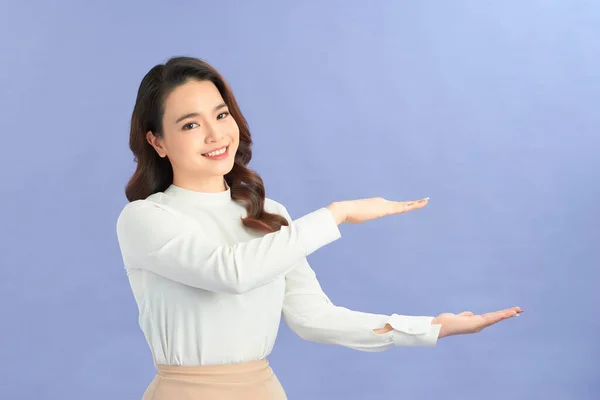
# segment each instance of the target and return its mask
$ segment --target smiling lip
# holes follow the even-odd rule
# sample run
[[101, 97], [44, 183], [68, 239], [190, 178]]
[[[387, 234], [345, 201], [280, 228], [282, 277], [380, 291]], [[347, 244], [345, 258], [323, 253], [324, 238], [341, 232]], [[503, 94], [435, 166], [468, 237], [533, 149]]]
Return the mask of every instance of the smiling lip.
[[[212, 150], [209, 152], [203, 154], [201, 155], [211, 160], [219, 160], [227, 158], [229, 153], [229, 146], [225, 146], [217, 149]], [[214, 151], [221, 150], [224, 148], [225, 148], [225, 150], [226, 151], [221, 154], [214, 156], [208, 156], [207, 154]]]

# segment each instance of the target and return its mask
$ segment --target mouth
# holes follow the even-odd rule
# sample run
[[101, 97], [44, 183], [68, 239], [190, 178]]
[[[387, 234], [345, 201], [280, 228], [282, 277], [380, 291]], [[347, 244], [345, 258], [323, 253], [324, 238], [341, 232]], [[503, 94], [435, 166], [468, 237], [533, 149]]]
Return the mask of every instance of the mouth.
[[227, 157], [229, 153], [229, 145], [222, 147], [214, 150], [210, 152], [202, 154], [202, 156], [212, 160], [218, 160], [223, 159]]

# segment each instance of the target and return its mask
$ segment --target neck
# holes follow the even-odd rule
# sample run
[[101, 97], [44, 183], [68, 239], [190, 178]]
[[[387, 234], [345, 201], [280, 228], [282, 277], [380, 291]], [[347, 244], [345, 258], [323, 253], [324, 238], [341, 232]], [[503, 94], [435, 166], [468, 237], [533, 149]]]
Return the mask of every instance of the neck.
[[217, 190], [217, 184], [210, 187], [202, 185], [187, 185], [187, 187], [180, 186], [175, 183], [171, 184], [165, 191], [164, 193], [181, 201], [200, 206], [224, 206], [232, 203], [231, 190], [223, 178], [221, 178], [220, 185], [220, 190]]
[[191, 191], [203, 193], [217, 193], [226, 191], [228, 188], [223, 176], [215, 176], [210, 178], [198, 179], [186, 179], [188, 180], [173, 178], [173, 185]]

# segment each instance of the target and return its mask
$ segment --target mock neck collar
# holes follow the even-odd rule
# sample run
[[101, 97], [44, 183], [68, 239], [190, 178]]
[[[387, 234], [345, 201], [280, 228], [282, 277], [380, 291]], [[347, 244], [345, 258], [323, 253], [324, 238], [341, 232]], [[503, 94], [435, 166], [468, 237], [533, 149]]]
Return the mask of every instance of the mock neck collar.
[[226, 181], [224, 181], [225, 187], [225, 191], [215, 192], [201, 192], [188, 189], [172, 184], [163, 192], [174, 198], [199, 205], [226, 205], [232, 201], [230, 188]]

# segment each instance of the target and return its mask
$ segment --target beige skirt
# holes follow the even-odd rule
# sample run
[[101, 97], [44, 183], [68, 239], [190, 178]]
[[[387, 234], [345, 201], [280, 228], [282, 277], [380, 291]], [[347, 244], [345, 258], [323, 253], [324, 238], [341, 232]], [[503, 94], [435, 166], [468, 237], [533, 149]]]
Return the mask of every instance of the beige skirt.
[[202, 366], [189, 366], [157, 365], [157, 373], [145, 392], [142, 400], [202, 400], [206, 399], [221, 400], [286, 400], [287, 396], [283, 388], [266, 359], [238, 364]]

